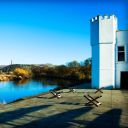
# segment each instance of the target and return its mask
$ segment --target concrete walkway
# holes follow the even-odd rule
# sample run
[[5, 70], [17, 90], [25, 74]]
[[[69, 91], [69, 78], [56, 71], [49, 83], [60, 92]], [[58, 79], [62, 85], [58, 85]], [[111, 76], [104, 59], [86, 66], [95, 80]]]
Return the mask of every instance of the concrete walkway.
[[104, 128], [128, 128], [128, 90], [105, 90], [104, 88], [102, 97], [97, 100], [103, 104], [98, 107], [97, 107], [93, 105], [84, 106], [87, 101], [84, 95], [87, 95], [88, 93], [92, 94], [97, 90], [93, 89], [88, 89], [90, 88], [90, 84], [86, 83], [88, 84], [83, 84], [79, 86], [77, 86], [76, 93], [69, 93], [69, 89], [63, 89], [64, 92], [60, 94], [62, 94], [63, 98], [59, 99], [55, 98], [51, 99], [52, 95], [49, 93], [42, 94], [27, 98], [25, 100], [14, 103], [8, 104], [1, 107], [0, 108], [0, 128], [53, 128], [64, 128], [62, 127], [71, 128]]

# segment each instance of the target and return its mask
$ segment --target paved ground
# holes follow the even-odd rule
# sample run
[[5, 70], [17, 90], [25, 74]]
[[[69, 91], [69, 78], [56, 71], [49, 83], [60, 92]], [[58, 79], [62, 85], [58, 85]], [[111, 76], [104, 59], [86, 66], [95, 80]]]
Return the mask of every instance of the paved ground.
[[84, 95], [87, 95], [88, 93], [92, 94], [97, 90], [93, 89], [88, 89], [90, 88], [90, 84], [83, 84], [79, 86], [77, 86], [76, 93], [69, 93], [69, 89], [63, 89], [64, 93], [62, 93], [63, 98], [59, 99], [55, 98], [51, 99], [52, 95], [49, 93], [44, 94], [46, 95], [37, 95], [32, 98], [21, 101], [16, 103], [8, 104], [4, 106], [0, 107], [0, 128], [15, 128], [13, 127], [20, 128], [61, 128], [65, 127], [76, 128], [94, 128], [120, 128], [118, 127], [124, 128], [128, 127], [128, 90], [103, 90], [103, 94], [101, 98], [99, 98], [99, 101], [103, 104], [98, 107], [97, 107], [93, 105], [84, 106], [87, 101]]

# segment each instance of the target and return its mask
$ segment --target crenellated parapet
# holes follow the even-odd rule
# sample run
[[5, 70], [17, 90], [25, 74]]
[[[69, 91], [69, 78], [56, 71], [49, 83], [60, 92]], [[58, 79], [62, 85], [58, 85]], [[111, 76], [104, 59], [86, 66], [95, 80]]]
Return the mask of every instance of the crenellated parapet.
[[115, 34], [117, 30], [117, 19], [114, 14], [110, 14], [110, 15], [109, 17], [106, 13], [105, 15], [101, 16], [103, 15], [99, 15], [90, 20], [91, 34], [91, 45], [94, 46], [94, 45], [104, 43], [104, 44], [107, 43], [115, 44]]
[[113, 15], [115, 14], [110, 14], [109, 18], [107, 14], [104, 14], [104, 18], [102, 15], [98, 15], [98, 16], [93, 18], [93, 19], [90, 20], [90, 22], [94, 23], [95, 21], [102, 20], [115, 18], [115, 19], [117, 18]]

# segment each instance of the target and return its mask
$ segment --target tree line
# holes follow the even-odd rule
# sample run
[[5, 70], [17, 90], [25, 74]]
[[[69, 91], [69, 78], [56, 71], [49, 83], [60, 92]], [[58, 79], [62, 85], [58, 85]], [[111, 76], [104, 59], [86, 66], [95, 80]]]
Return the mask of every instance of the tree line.
[[53, 67], [49, 67], [49, 69], [47, 66], [39, 67], [34, 67], [32, 71], [34, 75], [38, 77], [39, 76], [53, 77], [66, 78], [80, 79], [84, 79], [86, 78], [91, 79], [91, 71], [92, 59], [90, 58], [82, 62], [78, 63], [77, 61], [67, 62], [66, 65], [62, 65], [55, 67], [57, 68]]
[[66, 65], [62, 65], [54, 67], [48, 67], [44, 65], [45, 66], [39, 67], [41, 66], [36, 66], [32, 65], [24, 66], [19, 64], [15, 65], [11, 65], [6, 67], [1, 70], [1, 72], [4, 72], [5, 70], [6, 73], [10, 71], [11, 71], [16, 75], [20, 75], [24, 77], [25, 76], [34, 75], [36, 77], [42, 76], [49, 77], [66, 78], [77, 79], [81, 80], [82, 79], [91, 79], [91, 72], [92, 58], [89, 58], [89, 59], [82, 61], [79, 63], [77, 61], [67, 62]]

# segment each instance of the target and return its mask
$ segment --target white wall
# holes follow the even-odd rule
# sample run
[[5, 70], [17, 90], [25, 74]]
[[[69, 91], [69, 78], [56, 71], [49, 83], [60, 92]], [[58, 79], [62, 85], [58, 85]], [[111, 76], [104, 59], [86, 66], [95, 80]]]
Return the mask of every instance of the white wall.
[[114, 47], [115, 45], [111, 43], [112, 44], [102, 44], [98, 45], [100, 46], [100, 60], [99, 64], [100, 62], [100, 68], [99, 66], [100, 74], [99, 72], [100, 76], [100, 85], [99, 83], [100, 88], [102, 87], [106, 88], [111, 89], [115, 88], [115, 83], [114, 85], [115, 81], [115, 69], [114, 64], [115, 66], [115, 59], [114, 61], [115, 56], [114, 52], [112, 51], [114, 51]]
[[[121, 75], [121, 71], [128, 71], [128, 30], [123, 30], [125, 31], [117, 31], [116, 34], [116, 40], [117, 42], [115, 46], [115, 55], [116, 53], [115, 60], [115, 86], [116, 88], [120, 88], [120, 81]], [[118, 51], [117, 47], [120, 46], [124, 46], [125, 48], [125, 61], [118, 61]]]
[[92, 46], [92, 57], [93, 55], [92, 63], [92, 67], [91, 72], [92, 70], [91, 74], [92, 78], [90, 79], [92, 80], [91, 85], [92, 88], [96, 87], [99, 88], [99, 44]]
[[115, 36], [116, 32], [115, 34], [116, 28], [115, 29], [116, 20], [114, 16], [115, 15], [110, 15], [110, 18], [109, 18], [106, 16], [105, 15], [103, 19], [101, 15], [99, 18], [99, 43], [115, 43], [114, 38], [115, 40]]
[[[109, 18], [105, 15], [103, 19], [101, 15], [99, 15], [99, 16], [91, 21], [91, 37], [92, 55], [92, 88], [96, 87], [99, 88], [104, 87], [110, 89], [115, 87], [115, 53], [114, 51], [115, 47], [114, 43], [115, 44], [116, 31], [117, 27], [116, 25], [117, 21], [116, 17], [114, 15], [110, 15], [110, 18]], [[96, 19], [98, 20], [95, 20]]]
[[114, 88], [113, 83], [113, 77], [112, 79], [113, 75], [113, 70], [107, 70], [103, 69], [105, 70], [100, 70], [100, 88], [103, 87], [105, 88], [103, 89], [113, 89]]

